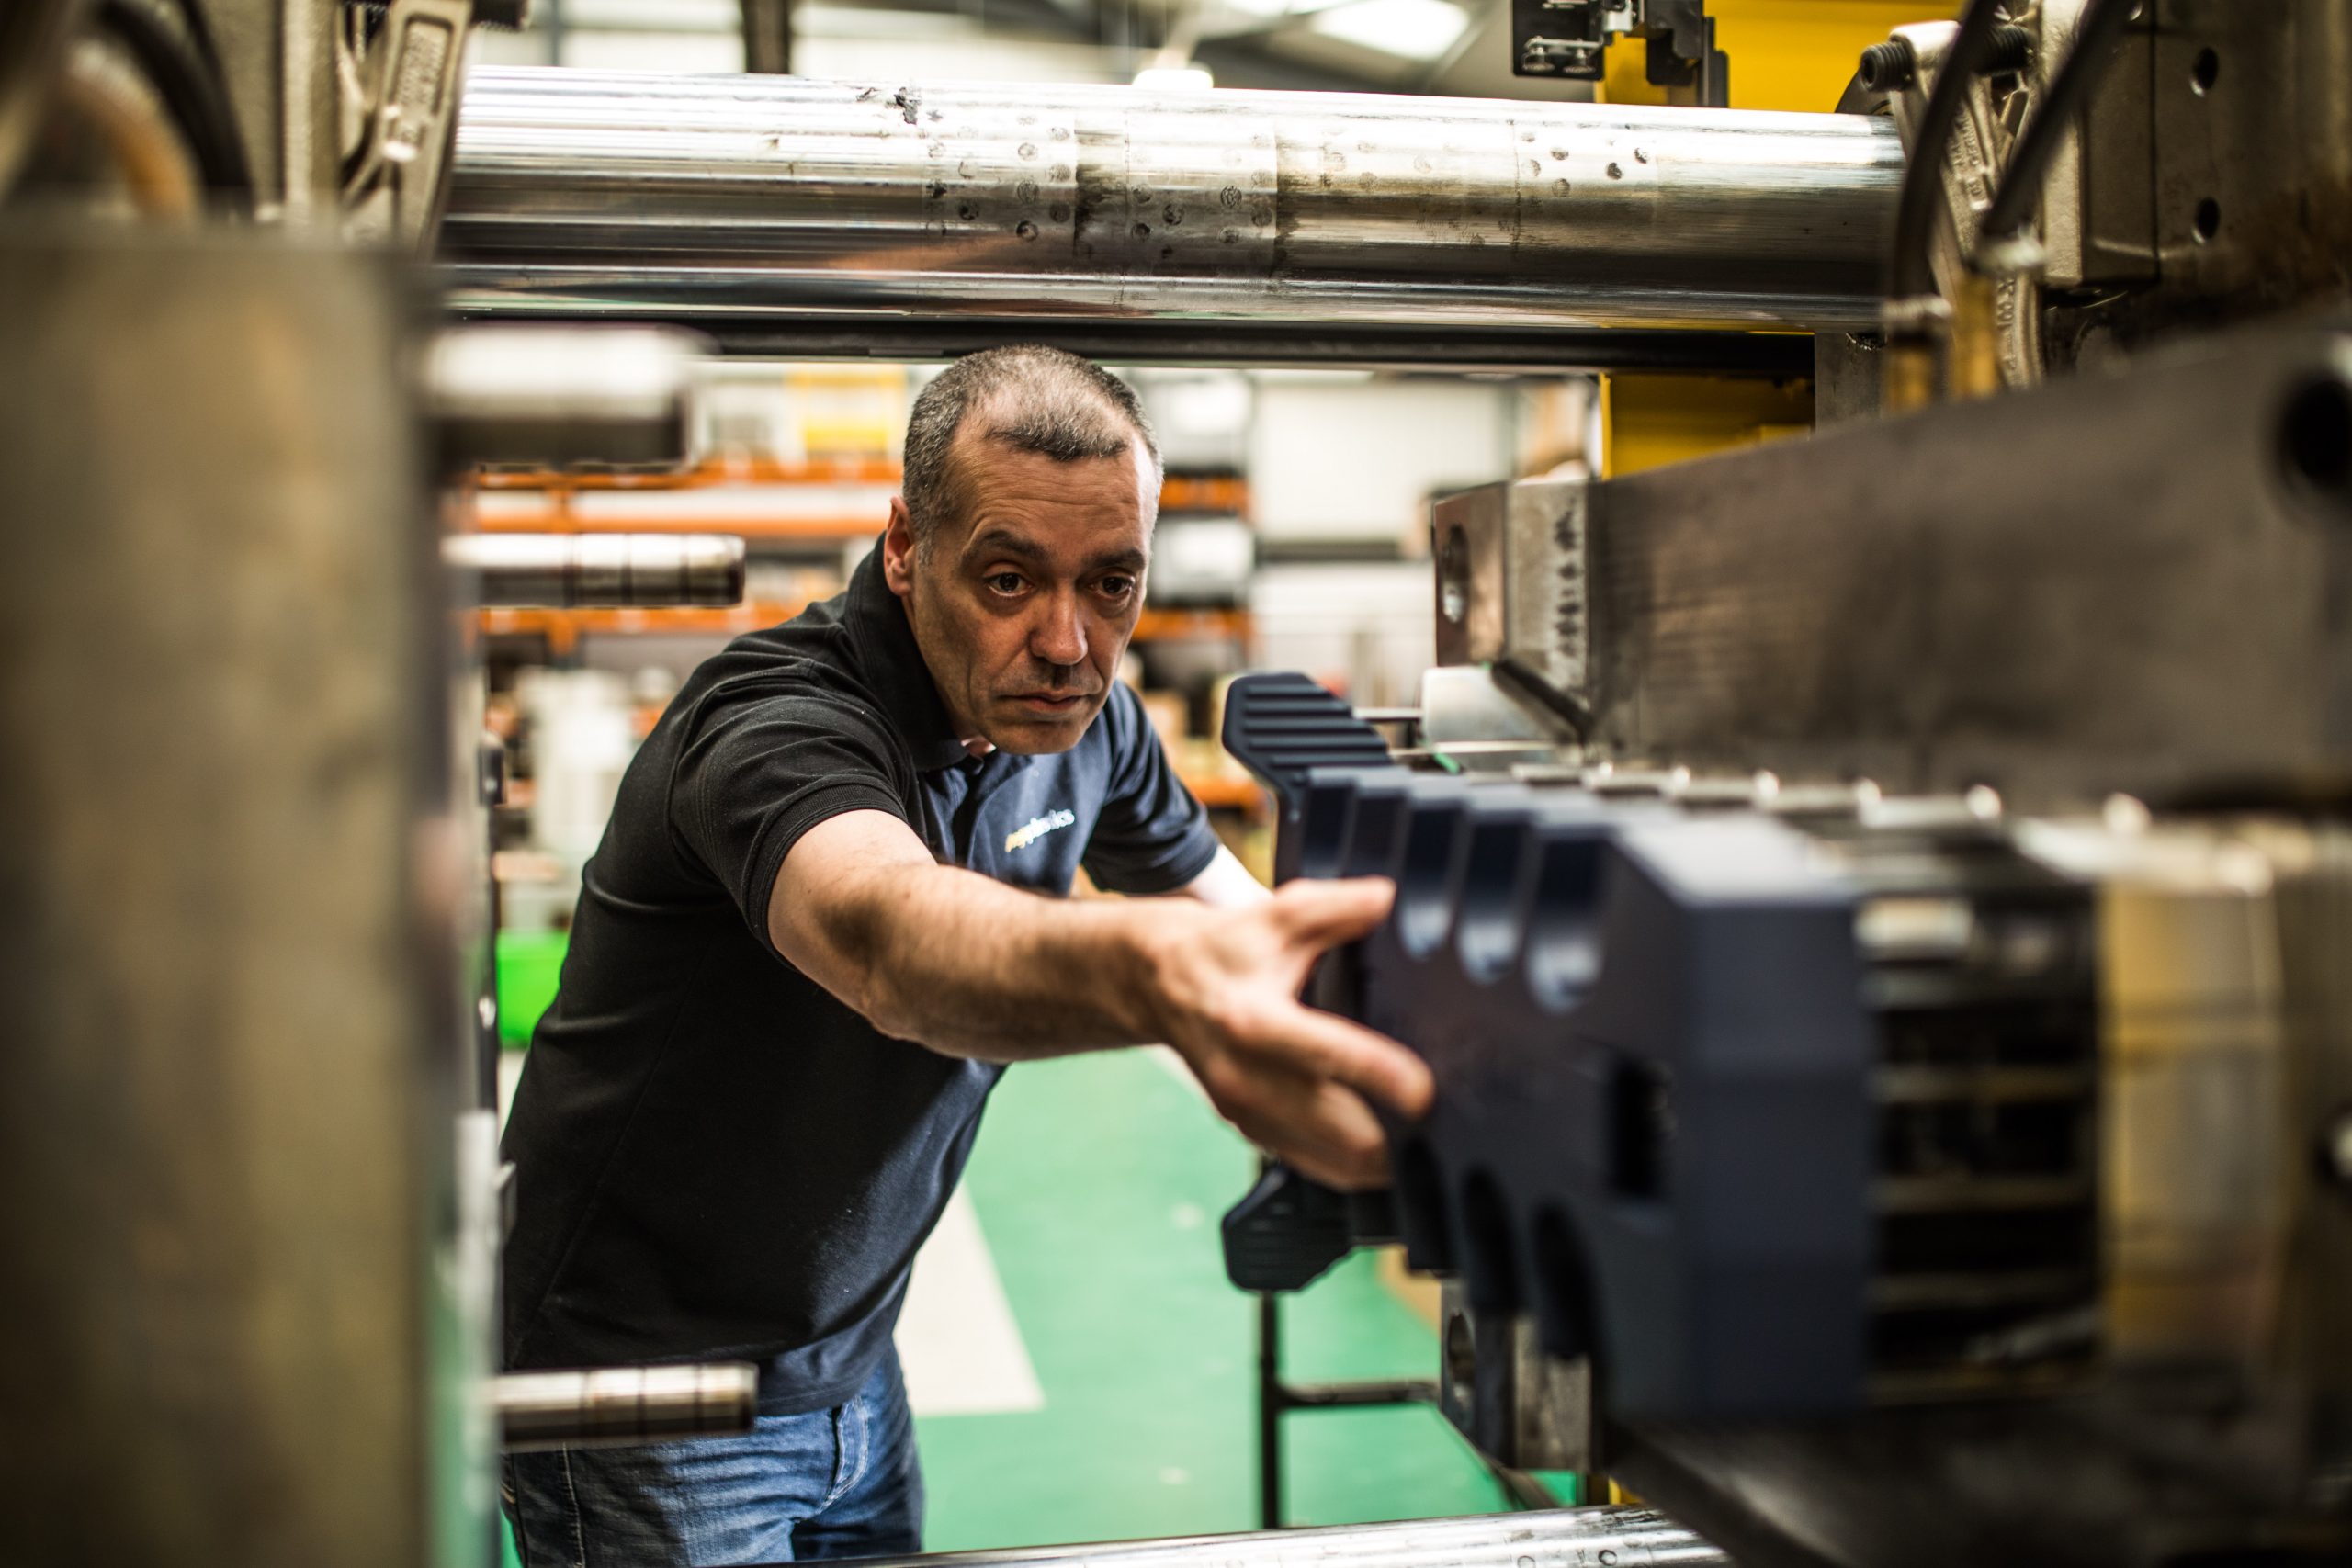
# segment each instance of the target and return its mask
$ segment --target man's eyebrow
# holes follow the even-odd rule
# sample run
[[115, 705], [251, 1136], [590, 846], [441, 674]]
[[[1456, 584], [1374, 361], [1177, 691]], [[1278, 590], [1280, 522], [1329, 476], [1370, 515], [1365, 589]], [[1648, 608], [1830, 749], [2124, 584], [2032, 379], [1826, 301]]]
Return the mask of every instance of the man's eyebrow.
[[1048, 553], [1035, 543], [1002, 526], [991, 526], [974, 536], [964, 551], [968, 559], [989, 555], [1009, 555], [1034, 564], [1046, 564]]
[[[1040, 545], [1001, 525], [986, 528], [973, 537], [964, 551], [967, 559], [978, 559], [992, 556], [1009, 556], [1040, 567], [1050, 564], [1048, 554]], [[1084, 573], [1110, 570], [1139, 571], [1147, 562], [1143, 551], [1125, 547], [1090, 558], [1083, 570]]]

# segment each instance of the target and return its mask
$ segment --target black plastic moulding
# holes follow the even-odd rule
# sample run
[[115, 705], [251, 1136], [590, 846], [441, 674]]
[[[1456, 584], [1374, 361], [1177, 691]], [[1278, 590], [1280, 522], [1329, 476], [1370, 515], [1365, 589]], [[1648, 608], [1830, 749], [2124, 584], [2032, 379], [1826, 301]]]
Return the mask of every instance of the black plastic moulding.
[[[1801, 832], [1761, 815], [1693, 817], [1657, 803], [1608, 802], [1587, 793], [1324, 763], [1340, 705], [1295, 679], [1275, 690], [1321, 720], [1315, 744], [1283, 745], [1267, 705], [1246, 711], [1260, 728], [1235, 750], [1283, 799], [1290, 872], [1301, 875], [1390, 874], [1399, 889], [1389, 920], [1317, 975], [1312, 999], [1405, 1042], [1431, 1063], [1440, 1088], [1433, 1111], [1419, 1125], [1393, 1127], [1396, 1224], [1414, 1267], [1460, 1274], [1479, 1310], [1532, 1314], [1547, 1350], [1593, 1359], [1603, 1404], [1620, 1418], [1781, 1419], [1849, 1412], [1862, 1404], [1868, 1335], [1874, 1029], [1863, 1001], [1853, 886], [1810, 853]], [[1328, 1250], [1340, 1247], [1340, 1216], [1328, 1202], [1283, 1201]]]
[[1278, 811], [1274, 880], [1279, 884], [1300, 873], [1298, 823], [1306, 803], [1311, 773], [1325, 768], [1370, 768], [1401, 773], [1378, 730], [1355, 716], [1350, 705], [1302, 673], [1277, 672], [1242, 675], [1229, 685], [1222, 727], [1222, 744], [1273, 795]]
[[[1299, 829], [1310, 799], [1322, 792], [1351, 802], [1356, 778], [1406, 780], [1409, 773], [1392, 761], [1386, 741], [1342, 701], [1302, 674], [1284, 672], [1243, 675], [1229, 686], [1222, 731], [1223, 744], [1272, 794], [1277, 806], [1276, 882], [1304, 874], [1328, 876], [1343, 873], [1302, 843]], [[1390, 1193], [1342, 1194], [1274, 1164], [1220, 1222], [1227, 1276], [1237, 1288], [1256, 1292], [1287, 1292], [1305, 1288], [1357, 1247], [1397, 1238]], [[1345, 950], [1326, 956], [1308, 983], [1309, 999], [1340, 1011], [1352, 988], [1352, 953]]]

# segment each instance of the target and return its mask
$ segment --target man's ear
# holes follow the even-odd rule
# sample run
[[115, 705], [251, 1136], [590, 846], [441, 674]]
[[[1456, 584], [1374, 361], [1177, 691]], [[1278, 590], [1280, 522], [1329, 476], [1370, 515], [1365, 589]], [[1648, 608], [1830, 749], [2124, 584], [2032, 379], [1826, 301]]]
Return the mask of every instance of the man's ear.
[[890, 519], [882, 545], [882, 562], [887, 584], [894, 593], [903, 598], [911, 592], [916, 543], [910, 517], [902, 497], [893, 495], [890, 504]]

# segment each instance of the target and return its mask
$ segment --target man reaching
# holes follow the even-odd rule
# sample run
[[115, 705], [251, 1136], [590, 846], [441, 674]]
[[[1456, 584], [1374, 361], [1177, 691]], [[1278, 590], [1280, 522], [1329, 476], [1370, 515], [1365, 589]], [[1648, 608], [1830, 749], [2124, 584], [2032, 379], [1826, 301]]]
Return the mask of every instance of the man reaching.
[[[517, 1168], [518, 1223], [506, 1251], [506, 1351], [514, 1368], [741, 1358], [761, 1364], [760, 1420], [749, 1437], [509, 1457], [507, 1503], [526, 1564], [735, 1563], [919, 1551], [921, 1482], [891, 1334], [914, 1254], [948, 1200], [1003, 1063], [1164, 1041], [1240, 1131], [1307, 1174], [1346, 1189], [1385, 1180], [1384, 1136], [1367, 1100], [1418, 1116], [1431, 1094], [1423, 1063], [1393, 1042], [1295, 999], [1317, 957], [1379, 923], [1393, 892], [1383, 880], [1300, 883], [1269, 895], [1219, 845], [1115, 671], [1140, 613], [1161, 473], [1145, 413], [1124, 383], [1075, 355], [1029, 346], [974, 354], [930, 382], [914, 404], [888, 531], [841, 596], [731, 644], [688, 680], [627, 772], [604, 842], [587, 867], [558, 996], [536, 1034], [505, 1144]], [[1080, 864], [1100, 886], [1140, 897], [1066, 900]]]

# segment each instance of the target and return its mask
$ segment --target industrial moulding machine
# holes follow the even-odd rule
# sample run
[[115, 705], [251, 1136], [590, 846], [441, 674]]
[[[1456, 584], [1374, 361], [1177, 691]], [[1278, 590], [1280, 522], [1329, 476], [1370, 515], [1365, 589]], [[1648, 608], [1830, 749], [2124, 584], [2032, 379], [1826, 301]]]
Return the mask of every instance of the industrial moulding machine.
[[1248, 677], [1227, 705], [1227, 740], [1278, 802], [1280, 874], [1394, 876], [1394, 915], [1317, 974], [1314, 998], [1423, 1052], [1440, 1086], [1426, 1122], [1393, 1128], [1394, 1191], [1345, 1200], [1274, 1168], [1225, 1221], [1228, 1271], [1270, 1299], [1380, 1239], [1447, 1282], [1432, 1398], [1500, 1468], [1584, 1472], [1638, 1505], [1055, 1552], [1152, 1568], [1230, 1561], [1804, 1565], [2321, 1563], [2352, 1555], [2352, 7], [2335, 0], [2026, 0], [1837, 31], [1842, 94], [1757, 108], [1776, 69], [1766, 0], [1513, 0], [1507, 47], [1524, 75], [1600, 84], [1600, 102], [465, 71], [467, 29], [521, 17], [485, 0], [23, 0], [0, 13], [0, 462], [9, 484], [1, 751], [0, 1180], [0, 1558], [453, 1566], [491, 1561], [498, 1448], [718, 1431], [750, 1418], [748, 1368], [651, 1368], [499, 1378], [491, 1327], [504, 1191], [495, 1156], [482, 809], [500, 786], [458, 612], [478, 605], [726, 604], [742, 592], [740, 540], [474, 535], [443, 496], [481, 464], [675, 461], [695, 354], [940, 357], [996, 341], [1047, 341], [1120, 362], [1594, 371], [1610, 413], [1597, 479], [1509, 481], [1440, 501], [1430, 522], [1437, 663], [1410, 715], [1362, 715], [1297, 676]]

